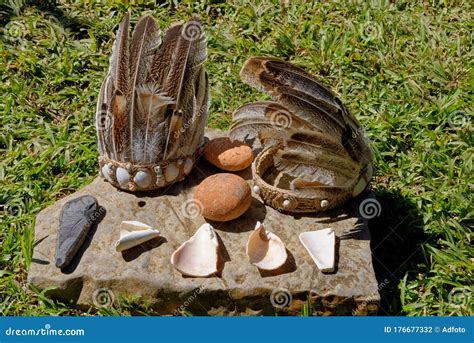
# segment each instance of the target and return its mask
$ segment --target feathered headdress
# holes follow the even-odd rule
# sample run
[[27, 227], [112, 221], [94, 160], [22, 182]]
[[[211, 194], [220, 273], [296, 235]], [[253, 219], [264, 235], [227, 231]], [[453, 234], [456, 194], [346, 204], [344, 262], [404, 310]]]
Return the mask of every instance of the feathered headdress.
[[256, 57], [248, 60], [244, 65], [240, 74], [243, 81], [259, 90], [271, 95], [274, 101], [266, 101], [247, 104], [236, 110], [233, 115], [234, 121], [229, 133], [230, 138], [252, 142], [258, 137], [263, 149], [257, 156], [252, 166], [256, 192], [260, 193], [264, 201], [278, 209], [295, 212], [311, 212], [334, 208], [361, 193], [367, 186], [372, 176], [372, 153], [363, 130], [357, 120], [347, 109], [336, 95], [326, 88], [313, 76], [301, 69], [287, 62], [272, 58]]
[[208, 114], [209, 96], [207, 75], [203, 64], [207, 56], [207, 49], [202, 27], [197, 18], [186, 23], [173, 25], [162, 38], [160, 30], [153, 17], [146, 15], [141, 17], [130, 38], [129, 29], [130, 17], [128, 13], [120, 25], [112, 51], [109, 70], [100, 90], [96, 114], [96, 124], [100, 157], [99, 162], [102, 175], [116, 187], [131, 191], [151, 190], [165, 186], [181, 180], [189, 174], [195, 162], [195, 152], [202, 142]]

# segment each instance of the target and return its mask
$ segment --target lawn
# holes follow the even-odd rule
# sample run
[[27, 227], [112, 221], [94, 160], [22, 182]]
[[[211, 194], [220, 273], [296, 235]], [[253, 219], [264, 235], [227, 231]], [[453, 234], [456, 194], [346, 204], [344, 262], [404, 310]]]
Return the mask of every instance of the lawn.
[[[472, 192], [474, 184], [473, 155], [473, 40], [472, 1], [387, 1], [383, 0], [326, 2], [274, 1], [163, 1], [156, 5], [151, 1], [137, 1], [127, 5], [118, 2], [64, 1], [0, 0], [0, 98], [1, 125], [0, 204], [0, 313], [6, 315], [85, 314], [67, 305], [50, 301], [41, 292], [28, 289], [26, 281], [33, 250], [35, 216], [41, 210], [92, 181], [98, 174], [96, 139], [94, 121], [95, 105], [101, 82], [105, 75], [115, 33], [124, 13], [130, 9], [134, 24], [142, 13], [152, 13], [163, 28], [197, 13], [205, 26], [209, 50], [207, 66], [211, 84], [211, 102], [209, 126], [225, 129], [230, 125], [232, 113], [239, 105], [265, 97], [239, 81], [238, 73], [243, 62], [251, 56], [260, 55], [281, 57], [303, 67], [318, 76], [338, 93], [366, 129], [375, 153], [375, 177], [371, 185], [382, 207], [381, 215], [370, 222], [374, 264], [382, 298], [381, 315], [472, 315], [474, 249], [471, 243], [474, 211]], [[100, 308], [98, 314], [154, 314], [145, 306], [137, 305], [133, 299], [120, 299], [112, 308]]]

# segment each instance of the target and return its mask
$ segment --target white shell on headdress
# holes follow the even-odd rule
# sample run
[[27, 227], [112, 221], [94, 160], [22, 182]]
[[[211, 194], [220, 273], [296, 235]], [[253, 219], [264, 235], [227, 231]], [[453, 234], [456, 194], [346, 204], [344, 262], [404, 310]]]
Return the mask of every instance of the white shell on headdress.
[[139, 189], [147, 189], [152, 183], [152, 177], [149, 171], [138, 171], [135, 175], [133, 179], [134, 183], [136, 184]]
[[219, 244], [216, 233], [211, 225], [207, 223], [202, 225], [190, 239], [182, 244], [171, 256], [171, 264], [180, 272], [184, 275], [196, 277], [206, 277], [214, 274], [218, 272], [218, 250]]
[[125, 169], [121, 167], [118, 167], [116, 170], [116, 178], [119, 185], [123, 188], [128, 188], [128, 187], [130, 176], [129, 172]]
[[160, 235], [159, 231], [146, 224], [142, 223], [138, 221], [122, 221], [121, 224], [120, 238], [116, 243], [116, 251], [120, 252], [126, 250], [143, 243], [147, 241]]
[[279, 237], [270, 231], [266, 231], [263, 225], [259, 222], [257, 222], [255, 229], [251, 234], [247, 242], [246, 251], [250, 261], [254, 265], [263, 270], [273, 270], [282, 266], [286, 261], [288, 256], [287, 255], [286, 249], [284, 244]]
[[333, 272], [335, 269], [335, 234], [334, 229], [328, 228], [320, 230], [301, 233], [299, 237], [300, 241], [306, 249], [313, 260], [321, 271], [322, 272]]

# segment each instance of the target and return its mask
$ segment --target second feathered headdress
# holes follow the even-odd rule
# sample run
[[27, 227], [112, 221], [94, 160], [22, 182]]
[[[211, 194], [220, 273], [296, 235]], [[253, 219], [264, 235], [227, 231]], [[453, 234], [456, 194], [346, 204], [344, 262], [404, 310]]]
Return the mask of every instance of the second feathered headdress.
[[154, 18], [146, 14], [140, 19], [130, 37], [129, 29], [130, 15], [127, 14], [120, 25], [112, 51], [109, 70], [100, 90], [96, 114], [100, 166], [103, 177], [118, 188], [131, 191], [149, 190], [163, 187], [181, 180], [190, 173], [195, 162], [196, 151], [202, 143], [208, 115], [209, 100], [208, 79], [203, 63], [207, 57], [206, 43], [201, 24], [195, 19], [184, 24], [177, 24], [171, 27], [162, 38], [160, 30]]
[[313, 76], [301, 69], [287, 62], [273, 58], [253, 57], [245, 63], [240, 74], [243, 81], [259, 90], [271, 95], [274, 101], [265, 101], [247, 104], [236, 110], [233, 115], [234, 121], [229, 133], [230, 138], [253, 142], [258, 137], [263, 150], [259, 152], [251, 167], [256, 189], [265, 202], [278, 209], [293, 212], [314, 212], [337, 207], [364, 191], [372, 176], [372, 152], [362, 127], [334, 93], [325, 87]]

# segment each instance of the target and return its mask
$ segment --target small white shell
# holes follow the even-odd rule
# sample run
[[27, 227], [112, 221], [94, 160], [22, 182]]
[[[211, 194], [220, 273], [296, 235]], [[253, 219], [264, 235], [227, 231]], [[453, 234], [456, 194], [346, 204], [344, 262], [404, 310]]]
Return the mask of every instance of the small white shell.
[[353, 193], [353, 197], [355, 197], [357, 196], [364, 191], [367, 185], [367, 183], [364, 178], [361, 178], [355, 187], [354, 186]]
[[257, 222], [255, 229], [250, 236], [246, 246], [246, 252], [249, 258], [250, 263], [262, 270], [273, 270], [278, 268], [285, 264], [288, 256], [287, 255], [286, 249], [284, 244], [278, 236], [271, 232], [265, 230], [264, 226], [259, 222]]
[[161, 166], [158, 166], [154, 167], [154, 170], [157, 176], [158, 178], [158, 176], [162, 176], [163, 174], [163, 172]]
[[147, 171], [138, 171], [135, 175], [133, 180], [138, 187], [143, 189], [148, 187], [150, 186], [152, 182], [152, 178], [151, 174]]
[[191, 158], [187, 158], [184, 165], [184, 174], [188, 175], [191, 171], [194, 164], [193, 160]]
[[112, 182], [111, 172], [113, 172], [108, 164], [105, 164], [101, 169], [102, 176], [107, 180], [107, 181]]
[[300, 234], [299, 239], [321, 272], [333, 272], [335, 269], [335, 234], [334, 230], [330, 228], [320, 230], [316, 231], [304, 232]]
[[211, 225], [207, 223], [202, 225], [190, 239], [182, 244], [171, 256], [171, 264], [180, 272], [184, 275], [196, 277], [206, 277], [217, 273], [218, 251], [219, 243], [215, 232]]
[[116, 177], [117, 181], [122, 188], [128, 189], [128, 187], [130, 176], [129, 172], [125, 169], [121, 167], [118, 167], [116, 171]]
[[116, 243], [116, 251], [120, 252], [126, 250], [143, 243], [151, 239], [159, 236], [160, 232], [146, 224], [142, 223], [138, 221], [122, 221], [121, 224], [120, 238]]
[[322, 200], [320, 204], [321, 208], [324, 208], [328, 206], [329, 205], [329, 201], [325, 199], [323, 200]]
[[164, 174], [165, 179], [167, 182], [171, 182], [175, 180], [178, 176], [179, 174], [179, 170], [176, 166], [176, 165], [172, 163], [167, 166], [167, 167]]

